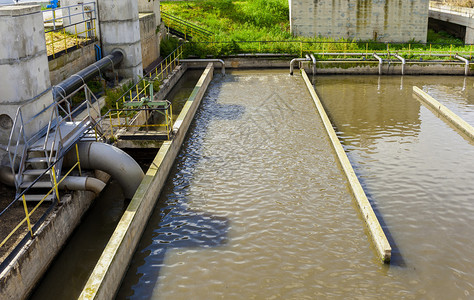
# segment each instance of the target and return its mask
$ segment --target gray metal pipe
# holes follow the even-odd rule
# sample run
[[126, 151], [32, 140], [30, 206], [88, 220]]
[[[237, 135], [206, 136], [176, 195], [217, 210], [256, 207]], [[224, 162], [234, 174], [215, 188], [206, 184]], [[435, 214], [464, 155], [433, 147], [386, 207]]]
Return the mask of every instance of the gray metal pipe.
[[179, 62], [189, 63], [196, 62], [217, 62], [221, 64], [222, 68], [221, 70], [223, 75], [225, 75], [225, 62], [221, 59], [180, 59]]
[[312, 61], [313, 66], [312, 68], [312, 72], [314, 76], [316, 72], [316, 64], [317, 62], [315, 56], [312, 54], [310, 54], [310, 57]]
[[402, 75], [404, 75], [404, 71], [406, 62], [405, 58], [402, 57], [397, 54], [393, 54], [393, 56], [394, 56], [401, 61], [402, 65]]
[[459, 60], [463, 61], [465, 64], [465, 76], [468, 76], [469, 72], [469, 60], [467, 60], [467, 59], [463, 57], [458, 55], [459, 54], [455, 54], [454, 57]]
[[311, 61], [311, 58], [295, 58], [290, 61], [290, 75], [293, 75], [293, 68], [294, 70], [293, 64], [296, 62], [298, 62]]
[[[103, 171], [111, 175], [114, 179], [118, 181], [122, 188], [125, 198], [129, 199], [133, 198], [136, 190], [140, 184], [144, 176], [144, 173], [136, 161], [126, 153], [120, 149], [108, 144], [96, 142], [88, 142], [86, 143], [78, 143], [78, 150], [81, 168], [88, 169], [94, 169]], [[73, 165], [77, 160], [75, 148], [67, 153], [64, 159], [64, 165]]]
[[[62, 190], [64, 189], [73, 190], [85, 190], [94, 192], [97, 196], [102, 190], [107, 185], [102, 181], [93, 177], [85, 176], [87, 177], [67, 176], [57, 187]], [[13, 174], [10, 167], [0, 166], [0, 182], [11, 187], [15, 187], [15, 182]]]
[[105, 188], [106, 184], [102, 181], [96, 178], [87, 176], [83, 177], [75, 176], [67, 176], [58, 186], [59, 189], [76, 190], [81, 190], [92, 191], [97, 195]]
[[373, 57], [375, 57], [379, 62], [379, 75], [382, 75], [382, 67], [383, 61], [381, 57], [380, 57], [375, 53], [373, 53]]
[[52, 87], [53, 99], [57, 101], [71, 93], [84, 84], [91, 78], [95, 77], [97, 75], [102, 71], [110, 66], [114, 67], [122, 61], [124, 54], [122, 50], [116, 49], [111, 52], [111, 53], [100, 60], [92, 64], [73, 75], [56, 85]]

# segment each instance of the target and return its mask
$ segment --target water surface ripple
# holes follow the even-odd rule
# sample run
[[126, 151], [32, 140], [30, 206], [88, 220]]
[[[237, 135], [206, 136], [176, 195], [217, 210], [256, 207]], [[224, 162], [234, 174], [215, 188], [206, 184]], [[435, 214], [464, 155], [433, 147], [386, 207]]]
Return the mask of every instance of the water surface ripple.
[[300, 76], [289, 76], [286, 71], [239, 71], [214, 79], [207, 92], [150, 221], [119, 292], [118, 299], [300, 299], [355, 297], [379, 299], [382, 294], [408, 296], [412, 294], [412, 285], [405, 280], [398, 280], [397, 270], [393, 271], [379, 262], [366, 234], [363, 222], [358, 214], [353, 200], [310, 96]]
[[397, 280], [408, 282], [404, 287], [413, 298], [434, 299], [472, 299], [474, 295], [474, 201], [474, 159], [474, 146], [467, 141], [412, 96], [412, 86], [419, 86], [472, 124], [474, 114], [471, 95], [474, 91], [472, 79], [460, 77], [401, 77], [345, 76], [317, 77], [314, 82], [349, 157], [369, 196], [376, 204], [397, 246], [396, 250], [402, 255], [404, 267], [397, 271]]

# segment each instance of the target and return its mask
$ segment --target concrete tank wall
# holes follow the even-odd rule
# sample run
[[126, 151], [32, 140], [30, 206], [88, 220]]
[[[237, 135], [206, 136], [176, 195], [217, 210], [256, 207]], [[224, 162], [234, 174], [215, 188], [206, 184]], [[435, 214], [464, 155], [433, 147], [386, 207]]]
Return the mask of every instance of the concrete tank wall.
[[155, 22], [155, 15], [152, 13], [140, 13], [140, 33], [141, 39], [142, 59], [142, 63], [144, 67], [148, 66], [156, 60], [160, 55], [160, 39], [159, 32], [156, 31], [157, 26]]
[[[53, 103], [46, 50], [43, 20], [39, 5], [17, 5], [15, 6], [0, 6], [0, 73], [2, 77], [0, 81], [0, 144], [4, 145], [7, 143], [18, 107], [22, 105], [23, 120], [26, 121]], [[26, 134], [29, 135], [47, 125], [50, 115], [44, 114], [26, 128]]]
[[319, 36], [337, 39], [341, 38], [361, 40], [372, 40], [392, 42], [405, 42], [413, 39], [426, 43], [427, 35], [427, 27], [429, 7], [429, 0], [302, 0], [289, 0], [290, 10], [290, 22], [291, 32], [295, 35], [311, 37]]

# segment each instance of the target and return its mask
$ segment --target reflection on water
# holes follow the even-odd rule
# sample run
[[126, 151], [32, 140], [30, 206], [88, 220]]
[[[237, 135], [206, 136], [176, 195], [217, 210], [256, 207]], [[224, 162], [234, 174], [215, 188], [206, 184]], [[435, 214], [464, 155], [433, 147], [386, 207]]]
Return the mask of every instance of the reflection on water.
[[462, 77], [462, 84], [460, 84], [461, 79], [447, 81], [441, 85], [439, 84], [428, 82], [419, 86], [421, 88], [441, 103], [446, 106], [472, 126], [474, 126], [474, 79], [471, 77]]
[[56, 258], [47, 272], [43, 277], [39, 285], [30, 297], [31, 300], [50, 299], [77, 299], [83, 288], [117, 224], [126, 208], [126, 204], [119, 184], [115, 181], [111, 181], [105, 188], [101, 194], [100, 198], [96, 199], [91, 207], [82, 220], [80, 226], [73, 232], [66, 245]]
[[349, 157], [371, 200], [375, 202], [389, 229], [405, 262], [405, 268], [397, 270], [396, 280], [405, 281], [404, 288], [417, 298], [440, 299], [472, 299], [474, 295], [474, 256], [473, 252], [474, 220], [473, 186], [474, 178], [474, 148], [452, 129], [412, 97], [412, 85], [419, 86], [446, 105], [468, 119], [473, 120], [472, 95], [474, 89], [471, 78], [463, 91], [464, 77], [404, 77], [404, 87], [400, 91], [400, 77], [380, 77], [380, 94], [377, 88], [377, 77], [365, 76], [327, 76], [314, 79], [318, 93], [330, 115], [332, 121]]

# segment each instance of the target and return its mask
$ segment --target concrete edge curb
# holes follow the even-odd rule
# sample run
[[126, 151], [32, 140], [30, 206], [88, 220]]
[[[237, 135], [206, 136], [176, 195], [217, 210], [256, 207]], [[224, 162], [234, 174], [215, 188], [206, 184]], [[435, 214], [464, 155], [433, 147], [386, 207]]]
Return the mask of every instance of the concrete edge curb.
[[302, 76], [314, 102], [317, 110], [322, 120], [340, 163], [349, 182], [351, 190], [356, 200], [362, 216], [367, 225], [371, 237], [376, 247], [377, 252], [379, 256], [384, 263], [390, 262], [391, 256], [391, 247], [372, 208], [362, 187], [342, 146], [323, 107], [321, 102], [314, 89], [305, 71], [301, 69]]
[[175, 125], [173, 129], [175, 133], [173, 140], [164, 142], [157, 154], [115, 230], [81, 293], [78, 299], [112, 299], [116, 293], [133, 255], [160, 193], [165, 183], [171, 168], [183, 142], [188, 129], [213, 75], [213, 65], [208, 65], [198, 82], [178, 117], [181, 123]]
[[447, 120], [449, 124], [453, 126], [472, 140], [474, 141], [474, 128], [460, 117], [453, 112], [445, 106], [436, 100], [428, 94], [419, 88], [413, 85], [413, 92], [422, 103], [430, 107]]

